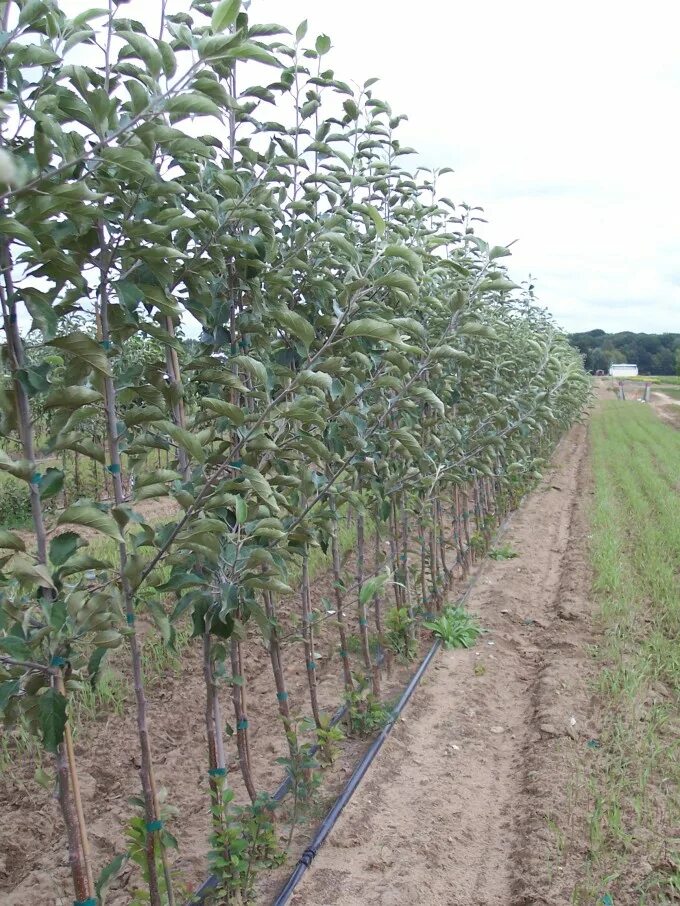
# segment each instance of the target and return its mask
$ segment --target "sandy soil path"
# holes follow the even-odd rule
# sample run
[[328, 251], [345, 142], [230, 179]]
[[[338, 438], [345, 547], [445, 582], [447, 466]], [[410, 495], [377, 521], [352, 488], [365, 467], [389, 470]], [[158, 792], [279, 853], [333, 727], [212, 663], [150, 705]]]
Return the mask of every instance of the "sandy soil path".
[[569, 903], [573, 880], [568, 858], [557, 859], [552, 824], [573, 824], [570, 808], [574, 754], [584, 749], [591, 732], [589, 698], [586, 687], [590, 633], [584, 516], [588, 493], [586, 428], [579, 424], [562, 440], [546, 478], [515, 515], [503, 540], [519, 554], [516, 559], [486, 562], [466, 603], [489, 631], [472, 651], [440, 652], [422, 684], [292, 900], [310, 906], [340, 903], [346, 906], [413, 904], [473, 906]]

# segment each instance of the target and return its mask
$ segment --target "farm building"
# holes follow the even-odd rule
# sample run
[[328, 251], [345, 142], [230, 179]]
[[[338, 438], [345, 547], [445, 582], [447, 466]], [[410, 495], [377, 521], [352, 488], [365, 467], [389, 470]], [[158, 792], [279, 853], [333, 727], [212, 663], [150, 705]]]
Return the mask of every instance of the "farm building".
[[620, 378], [636, 376], [638, 375], [638, 366], [635, 364], [610, 364], [609, 375], [613, 377]]

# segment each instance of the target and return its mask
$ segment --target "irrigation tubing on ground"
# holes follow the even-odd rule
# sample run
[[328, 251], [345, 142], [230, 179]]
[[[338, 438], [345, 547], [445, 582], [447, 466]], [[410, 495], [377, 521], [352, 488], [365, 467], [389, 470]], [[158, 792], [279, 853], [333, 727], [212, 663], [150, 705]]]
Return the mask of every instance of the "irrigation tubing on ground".
[[[203, 906], [206, 897], [213, 891], [217, 884], [218, 880], [215, 875], [210, 875], [206, 880], [194, 893], [185, 906]], [[273, 794], [270, 799], [280, 803], [285, 797], [289, 791], [292, 783], [292, 778], [288, 774]], [[347, 713], [349, 706], [345, 703], [338, 708], [334, 713], [331, 719], [330, 725], [334, 726], [344, 719]], [[376, 666], [380, 666], [385, 657], [382, 651], [376, 660]], [[320, 747], [318, 743], [310, 748], [310, 755], [314, 755]]]
[[[325, 840], [377, 754], [440, 646], [439, 639], [432, 646], [414, 674], [391, 715], [390, 719], [366, 752], [330, 811], [322, 823], [313, 840], [303, 853], [290, 877], [274, 902], [274, 906], [284, 906]], [[203, 906], [206, 898], [217, 886], [218, 878], [212, 874], [193, 894], [185, 906]], [[280, 802], [290, 790], [291, 779], [288, 775], [282, 782], [272, 796], [273, 800]], [[521, 500], [517, 508], [505, 517], [495, 534], [496, 542], [502, 537], [510, 520], [521, 504]], [[330, 725], [335, 725], [341, 721], [347, 713], [348, 705], [344, 704], [335, 711]], [[474, 587], [479, 577], [479, 573], [470, 580], [464, 593], [457, 603], [462, 606]], [[375, 666], [380, 665], [385, 655], [381, 652]], [[315, 753], [320, 746], [316, 745], [311, 749], [311, 754]]]
[[418, 685], [430, 662], [440, 647], [441, 642], [437, 638], [411, 679], [392, 713], [388, 722], [368, 749], [359, 763], [331, 809], [321, 824], [313, 840], [303, 853], [290, 877], [274, 902], [274, 906], [284, 906], [289, 900], [294, 890], [331, 831], [343, 809], [349, 801], [392, 729], [396, 721]]
[[[394, 725], [419, 683], [441, 645], [441, 640], [437, 639], [430, 649], [414, 674], [391, 715], [390, 720], [365, 753], [331, 809], [319, 827], [312, 841], [302, 854], [296, 866], [275, 900], [272, 906], [285, 906], [323, 844], [329, 835], [344, 808], [349, 801], [392, 729]], [[457, 603], [461, 605], [465, 602], [479, 579], [481, 571], [473, 577], [465, 591]], [[500, 540], [505, 531], [513, 513], [507, 516], [496, 533], [496, 540]]]

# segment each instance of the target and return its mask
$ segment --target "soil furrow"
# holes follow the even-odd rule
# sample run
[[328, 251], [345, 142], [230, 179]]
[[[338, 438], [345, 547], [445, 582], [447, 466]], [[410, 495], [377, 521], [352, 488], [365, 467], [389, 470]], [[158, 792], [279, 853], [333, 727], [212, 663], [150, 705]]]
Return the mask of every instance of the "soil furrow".
[[[552, 845], [548, 823], [551, 785], [560, 786], [551, 766], [561, 747], [583, 745], [586, 726], [576, 703], [585, 701], [582, 681], [589, 571], [574, 537], [583, 535], [586, 432], [582, 424], [573, 428], [558, 447], [548, 474], [515, 515], [504, 538], [518, 558], [485, 562], [466, 603], [488, 631], [473, 650], [441, 652], [404, 715], [297, 892], [293, 902], [309, 906], [424, 903], [469, 906], [541, 902], [540, 885], [546, 883], [546, 854]], [[565, 902], [563, 878], [558, 897], [544, 902]]]

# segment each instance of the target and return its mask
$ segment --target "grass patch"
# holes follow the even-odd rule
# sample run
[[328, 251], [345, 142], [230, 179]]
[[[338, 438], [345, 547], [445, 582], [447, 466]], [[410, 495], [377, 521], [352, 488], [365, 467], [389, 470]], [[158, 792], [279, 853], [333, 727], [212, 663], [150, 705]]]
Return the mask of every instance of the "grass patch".
[[592, 419], [592, 449], [595, 490], [591, 547], [597, 597], [604, 636], [596, 654], [599, 664], [597, 687], [605, 718], [590, 780], [589, 858], [585, 873], [572, 898], [574, 903], [587, 904], [634, 895], [636, 904], [669, 903], [677, 896], [679, 867], [680, 777], [680, 509], [677, 492], [680, 475], [680, 433], [662, 423], [650, 408], [607, 401]]

